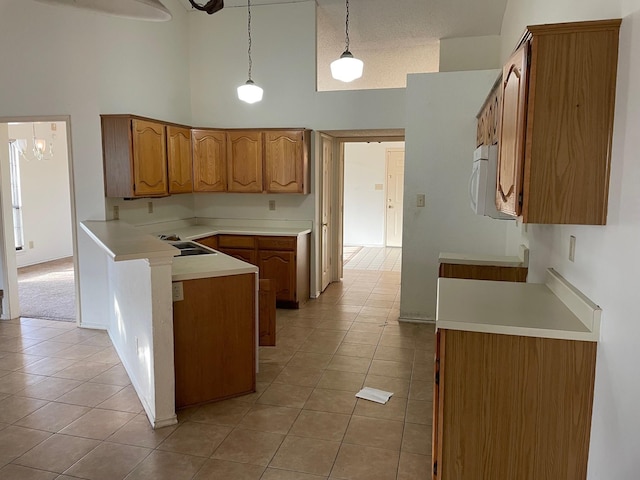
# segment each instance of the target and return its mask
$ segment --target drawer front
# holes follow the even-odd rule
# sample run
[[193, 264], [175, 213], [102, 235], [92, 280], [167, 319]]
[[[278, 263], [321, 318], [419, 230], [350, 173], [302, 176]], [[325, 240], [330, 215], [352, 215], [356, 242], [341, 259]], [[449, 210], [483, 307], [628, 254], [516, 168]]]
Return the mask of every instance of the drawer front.
[[284, 237], [271, 236], [267, 237], [258, 237], [258, 250], [279, 250], [296, 251], [296, 237]]
[[242, 248], [252, 249], [255, 248], [255, 240], [253, 236], [237, 235], [220, 235], [218, 239], [218, 243], [219, 247]]
[[216, 249], [218, 248], [218, 237], [214, 235], [214, 236], [205, 237], [197, 239], [194, 241], [196, 242], [211, 248]]
[[257, 266], [257, 256], [256, 251], [252, 249], [232, 248], [226, 248], [225, 247], [217, 249], [221, 252], [225, 254], [246, 262]]

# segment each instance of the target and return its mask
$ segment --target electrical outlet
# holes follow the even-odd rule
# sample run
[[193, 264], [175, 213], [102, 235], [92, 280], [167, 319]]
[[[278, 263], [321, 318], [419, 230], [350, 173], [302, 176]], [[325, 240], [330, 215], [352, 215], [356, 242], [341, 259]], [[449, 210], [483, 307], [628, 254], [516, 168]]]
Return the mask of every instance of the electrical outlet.
[[269, 200], [269, 210], [273, 211], [276, 210], [276, 204], [275, 200]]
[[425, 194], [417, 194], [417, 198], [416, 203], [417, 207], [425, 207], [426, 202], [426, 198]]
[[148, 204], [148, 213], [153, 213], [153, 202], [149, 201]]
[[569, 260], [572, 262], [576, 261], [575, 260], [575, 253], [576, 237], [572, 235], [571, 237], [570, 235], [569, 250]]
[[34, 247], [34, 241], [29, 241], [28, 244], [29, 249], [33, 249]]
[[115, 220], [119, 220], [119, 206], [115, 205], [114, 207], [113, 205], [113, 219]]
[[183, 283], [181, 282], [176, 282], [172, 283], [172, 293], [173, 301], [175, 302], [184, 300]]

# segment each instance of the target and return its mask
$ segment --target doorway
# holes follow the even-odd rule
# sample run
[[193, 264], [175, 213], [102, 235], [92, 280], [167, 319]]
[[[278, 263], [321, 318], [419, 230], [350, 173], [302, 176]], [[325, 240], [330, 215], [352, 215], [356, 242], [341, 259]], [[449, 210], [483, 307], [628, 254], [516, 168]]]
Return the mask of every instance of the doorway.
[[[69, 147], [69, 117], [50, 117], [22, 119], [0, 119], [0, 142], [5, 144], [0, 155], [0, 171], [3, 175], [1, 204], [2, 230], [0, 252], [3, 259], [0, 263], [4, 293], [2, 319], [26, 317], [79, 322], [79, 313], [76, 249], [75, 214], [72, 190], [72, 165]], [[5, 187], [12, 193], [4, 194]], [[11, 178], [5, 179], [5, 172]]]
[[[387, 224], [389, 220], [386, 213], [388, 209], [387, 149], [391, 149], [391, 159], [397, 157], [392, 149], [404, 152], [404, 129], [393, 130], [324, 131], [319, 136], [316, 154], [319, 158], [318, 164], [323, 166], [318, 176], [321, 181], [318, 187], [321, 197], [319, 201], [321, 212], [317, 223], [322, 225], [323, 233], [319, 250], [322, 265], [331, 265], [329, 282], [340, 281], [344, 275], [345, 264], [356, 267], [359, 259], [369, 261], [368, 269], [386, 269], [399, 272], [401, 261], [401, 224], [394, 219], [395, 237], [395, 241], [400, 247], [387, 247]], [[380, 153], [377, 159], [377, 178], [371, 171], [371, 165], [363, 164], [358, 167], [351, 177], [356, 179], [356, 187], [349, 182], [349, 175], [345, 162], [353, 145], [365, 150], [367, 145], [374, 145]], [[354, 223], [360, 225], [360, 234], [376, 230], [376, 240], [362, 240], [345, 233], [345, 229], [350, 228]], [[350, 215], [347, 204], [348, 197], [356, 198], [361, 197], [374, 199], [365, 205], [354, 209]], [[403, 194], [400, 189], [391, 187], [395, 199], [401, 198]], [[402, 206], [397, 202], [394, 206], [399, 212], [400, 222], [402, 217]], [[396, 181], [396, 187], [403, 184], [403, 178]], [[376, 211], [375, 220], [371, 220], [371, 212]], [[331, 172], [324, 171], [326, 165], [330, 165]], [[322, 282], [322, 291], [326, 286], [326, 282]], [[357, 173], [359, 167], [361, 174]], [[328, 211], [329, 215], [323, 215]]]

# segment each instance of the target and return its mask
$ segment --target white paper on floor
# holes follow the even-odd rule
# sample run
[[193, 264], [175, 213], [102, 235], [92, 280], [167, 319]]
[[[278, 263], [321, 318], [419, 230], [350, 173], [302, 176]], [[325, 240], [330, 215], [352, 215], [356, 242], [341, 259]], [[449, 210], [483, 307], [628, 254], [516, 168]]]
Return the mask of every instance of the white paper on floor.
[[388, 392], [373, 388], [369, 387], [365, 387], [357, 393], [356, 397], [372, 401], [383, 404], [386, 404], [387, 402], [393, 394], [392, 392]]

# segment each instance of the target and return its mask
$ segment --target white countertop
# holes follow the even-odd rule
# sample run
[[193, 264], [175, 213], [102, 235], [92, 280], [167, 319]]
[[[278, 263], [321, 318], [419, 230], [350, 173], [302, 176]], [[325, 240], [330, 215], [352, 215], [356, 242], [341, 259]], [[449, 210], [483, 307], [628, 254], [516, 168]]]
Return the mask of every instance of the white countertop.
[[498, 266], [509, 267], [528, 267], [529, 251], [527, 247], [521, 244], [519, 256], [503, 256], [476, 254], [442, 253], [439, 254], [439, 263], [453, 264], [476, 265]]
[[153, 232], [154, 235], [167, 234], [175, 234], [182, 240], [194, 240], [208, 236], [224, 234], [247, 235], [276, 236], [295, 236], [310, 233], [312, 229], [298, 228], [287, 228], [259, 226], [248, 226], [244, 227], [219, 225], [215, 226], [207, 225], [194, 225], [167, 229], [164, 227]]
[[85, 221], [80, 223], [84, 231], [115, 261], [123, 261], [141, 259], [154, 259], [161, 258], [172, 259], [172, 281], [179, 281], [191, 279], [224, 276], [258, 272], [258, 267], [219, 252], [211, 255], [178, 256], [179, 250], [166, 241], [161, 241], [157, 237], [143, 232], [137, 228], [124, 222], [116, 221]]
[[591, 341], [598, 341], [601, 309], [583, 295], [556, 272], [549, 268], [547, 284], [540, 284], [439, 278], [438, 283], [438, 295], [436, 321], [436, 329], [448, 329], [525, 336]]

